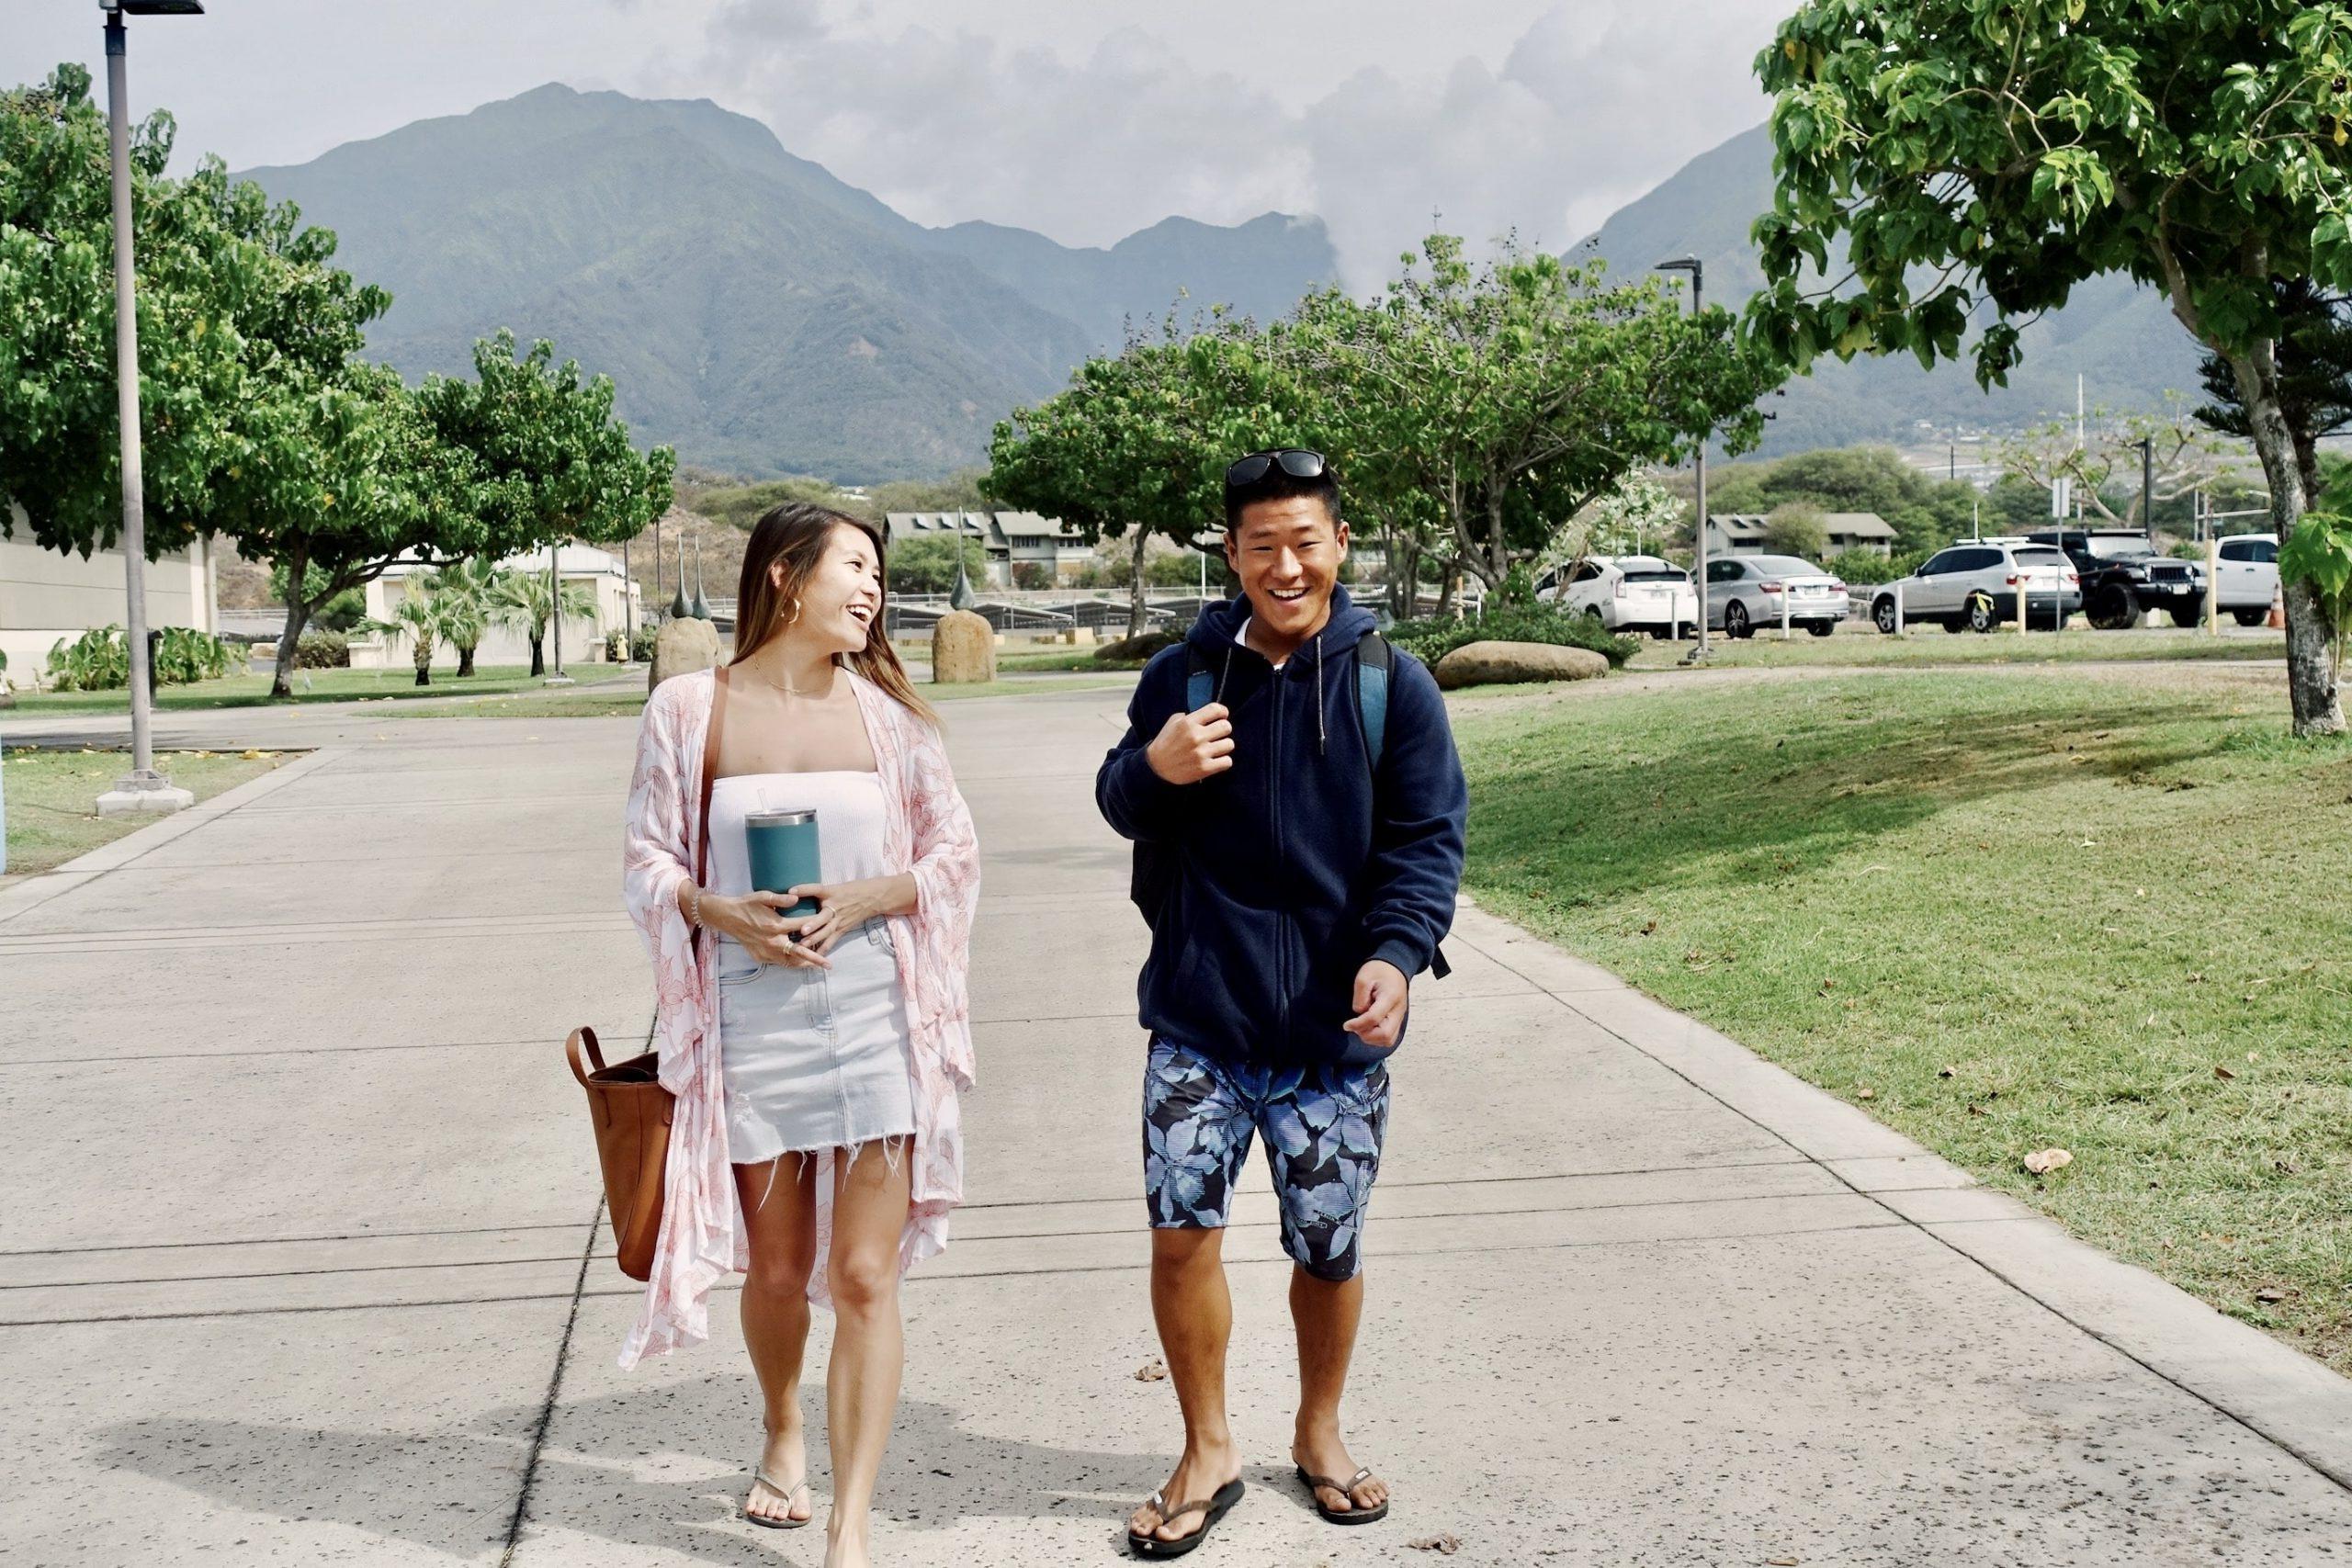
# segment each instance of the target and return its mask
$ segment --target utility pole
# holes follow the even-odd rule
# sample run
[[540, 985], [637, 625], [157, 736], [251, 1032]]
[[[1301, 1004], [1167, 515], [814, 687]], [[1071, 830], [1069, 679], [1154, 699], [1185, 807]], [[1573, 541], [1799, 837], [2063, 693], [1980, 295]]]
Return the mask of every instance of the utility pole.
[[[1694, 570], [1698, 599], [1697, 642], [1682, 662], [1702, 662], [1712, 657], [1709, 639], [1706, 438], [1703, 434], [1697, 444], [1694, 461], [1696, 516]], [[1653, 270], [1688, 271], [1692, 278], [1692, 314], [1695, 319], [1702, 310], [1703, 265], [1702, 259], [1692, 254], [1657, 264]]]
[[131, 183], [129, 152], [126, 14], [202, 14], [202, 0], [100, 0], [105, 16], [105, 53], [107, 76], [119, 457], [123, 517], [119, 541], [124, 559], [127, 646], [132, 766], [96, 804], [101, 817], [149, 812], [170, 813], [194, 805], [193, 792], [175, 786], [154, 768], [152, 744], [153, 652], [149, 645], [144, 592], [145, 546]]

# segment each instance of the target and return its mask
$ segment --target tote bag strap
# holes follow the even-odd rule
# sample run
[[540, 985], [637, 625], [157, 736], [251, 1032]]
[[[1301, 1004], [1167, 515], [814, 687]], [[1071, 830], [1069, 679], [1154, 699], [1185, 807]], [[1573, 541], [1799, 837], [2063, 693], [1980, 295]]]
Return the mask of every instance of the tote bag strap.
[[700, 782], [696, 846], [695, 881], [698, 886], [707, 884], [710, 806], [719, 750], [727, 695], [727, 667], [721, 664], [714, 668], [714, 693], [710, 716], [707, 724]]

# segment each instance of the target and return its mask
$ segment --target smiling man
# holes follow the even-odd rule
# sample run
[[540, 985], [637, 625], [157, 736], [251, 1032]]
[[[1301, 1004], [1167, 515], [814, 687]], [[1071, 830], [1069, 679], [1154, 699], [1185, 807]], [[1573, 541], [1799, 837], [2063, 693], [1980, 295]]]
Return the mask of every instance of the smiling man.
[[1340, 1434], [1340, 1404], [1363, 1307], [1362, 1238], [1389, 1107], [1388, 1057], [1405, 1036], [1411, 979], [1433, 964], [1453, 918], [1463, 860], [1466, 790], [1437, 686], [1425, 668], [1376, 637], [1374, 617], [1336, 586], [1349, 541], [1337, 481], [1319, 454], [1288, 448], [1243, 457], [1225, 476], [1226, 553], [1243, 596], [1205, 609], [1183, 645], [1158, 655], [1143, 671], [1124, 736], [1098, 773], [1097, 799], [1107, 820], [1136, 843], [1135, 896], [1154, 932], [1139, 987], [1140, 1021], [1151, 1034], [1144, 1087], [1144, 1141], [1154, 1314], [1186, 1426], [1185, 1450], [1169, 1483], [1130, 1520], [1129, 1548], [1142, 1557], [1175, 1556], [1194, 1549], [1241, 1496], [1240, 1454], [1227, 1421], [1224, 1371], [1232, 1316], [1220, 1248], [1233, 1189], [1255, 1137], [1263, 1138], [1279, 1203], [1302, 1382], [1291, 1457], [1321, 1517], [1337, 1524], [1372, 1523], [1388, 1513], [1387, 1485], [1351, 1456]]

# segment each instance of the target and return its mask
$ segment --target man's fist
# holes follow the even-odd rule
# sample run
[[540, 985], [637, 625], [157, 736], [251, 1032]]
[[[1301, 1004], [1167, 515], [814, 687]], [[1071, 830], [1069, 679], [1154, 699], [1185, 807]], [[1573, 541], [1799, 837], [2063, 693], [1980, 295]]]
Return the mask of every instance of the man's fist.
[[1401, 1034], [1408, 1006], [1409, 984], [1404, 973], [1395, 965], [1383, 960], [1371, 960], [1359, 968], [1352, 988], [1352, 1004], [1358, 1012], [1341, 1026], [1369, 1046], [1395, 1047]]
[[1234, 744], [1227, 708], [1214, 701], [1195, 712], [1172, 714], [1146, 751], [1147, 763], [1159, 778], [1171, 784], [1189, 784], [1232, 767]]

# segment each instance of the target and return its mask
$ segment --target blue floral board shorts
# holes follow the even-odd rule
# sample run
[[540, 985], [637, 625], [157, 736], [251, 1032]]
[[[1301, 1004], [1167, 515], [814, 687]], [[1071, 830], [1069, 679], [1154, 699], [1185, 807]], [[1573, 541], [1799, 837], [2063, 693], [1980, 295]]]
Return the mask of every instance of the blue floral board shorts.
[[1360, 1269], [1362, 1234], [1380, 1157], [1389, 1104], [1389, 1078], [1385, 1063], [1272, 1066], [1226, 1062], [1157, 1038], [1150, 1046], [1144, 1085], [1144, 1143], [1147, 1199], [1152, 1228], [1223, 1228], [1254, 1134], [1263, 1135], [1286, 1253], [1310, 1275], [1334, 1282], [1353, 1278]]

